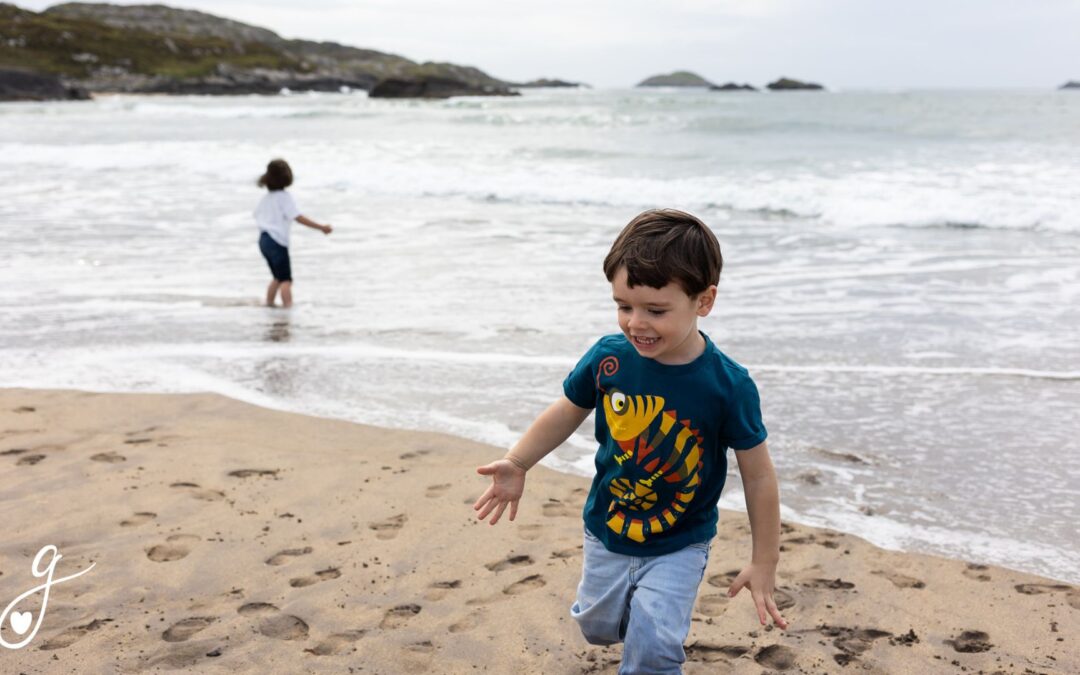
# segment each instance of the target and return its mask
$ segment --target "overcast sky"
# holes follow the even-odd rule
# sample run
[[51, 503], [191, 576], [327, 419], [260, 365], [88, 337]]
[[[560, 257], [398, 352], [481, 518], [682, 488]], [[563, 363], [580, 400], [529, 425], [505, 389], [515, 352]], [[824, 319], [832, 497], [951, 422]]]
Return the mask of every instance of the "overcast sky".
[[[761, 85], [781, 75], [816, 81], [835, 88], [976, 87], [1055, 87], [1070, 79], [1080, 80], [1080, 0], [550, 0], [520, 3], [512, 0], [186, 0], [165, 4], [199, 10], [268, 28], [285, 37], [332, 41], [394, 53], [419, 61], [434, 60], [477, 66], [495, 77], [521, 81], [543, 76], [582, 81], [598, 86], [630, 86], [652, 74], [687, 68], [717, 83], [733, 80]], [[17, 0], [16, 5], [38, 11], [57, 3], [48, 1]], [[146, 4], [122, 0], [113, 4]]]

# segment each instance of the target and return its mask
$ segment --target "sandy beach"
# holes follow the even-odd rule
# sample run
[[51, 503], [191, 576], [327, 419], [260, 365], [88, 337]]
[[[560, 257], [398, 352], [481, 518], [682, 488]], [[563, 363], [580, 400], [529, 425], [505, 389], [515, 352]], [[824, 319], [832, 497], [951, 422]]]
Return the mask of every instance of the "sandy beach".
[[[0, 649], [0, 671], [29, 673], [182, 670], [199, 672], [528, 673], [615, 673], [620, 649], [587, 646], [568, 614], [581, 565], [581, 509], [589, 483], [539, 467], [530, 474], [518, 521], [492, 527], [475, 521], [471, 505], [486, 483], [473, 469], [502, 453], [498, 449], [447, 435], [396, 431], [263, 409], [215, 395], [131, 395], [13, 389], [0, 391], [0, 609], [38, 582], [30, 573], [31, 561], [41, 547], [54, 544], [62, 555], [57, 578], [96, 565], [88, 574], [53, 587], [40, 631], [23, 650]], [[784, 523], [778, 600], [792, 627], [784, 632], [759, 626], [748, 593], [729, 601], [724, 591], [748, 555], [750, 541], [745, 514], [724, 512], [700, 593], [687, 649], [686, 673], [837, 672], [908, 673], [1064, 673], [1080, 671], [1080, 591], [1066, 584], [1013, 571], [933, 557], [885, 551], [851, 535]], [[16, 608], [39, 617], [40, 593]], [[13, 643], [20, 638], [5, 621], [0, 636]]]

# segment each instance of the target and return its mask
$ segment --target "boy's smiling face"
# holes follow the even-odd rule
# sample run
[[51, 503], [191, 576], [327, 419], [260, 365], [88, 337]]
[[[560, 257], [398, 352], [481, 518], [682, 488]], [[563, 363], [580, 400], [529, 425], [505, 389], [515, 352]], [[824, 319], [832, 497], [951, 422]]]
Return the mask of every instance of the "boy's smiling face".
[[613, 294], [618, 310], [618, 322], [622, 331], [641, 356], [652, 359], [666, 365], [679, 365], [691, 362], [703, 352], [705, 343], [697, 328], [697, 318], [709, 315], [716, 297], [716, 286], [711, 286], [696, 296], [689, 296], [678, 282], [673, 281], [659, 289], [643, 285], [631, 287], [626, 283], [628, 275], [625, 267], [620, 267], [612, 279]]

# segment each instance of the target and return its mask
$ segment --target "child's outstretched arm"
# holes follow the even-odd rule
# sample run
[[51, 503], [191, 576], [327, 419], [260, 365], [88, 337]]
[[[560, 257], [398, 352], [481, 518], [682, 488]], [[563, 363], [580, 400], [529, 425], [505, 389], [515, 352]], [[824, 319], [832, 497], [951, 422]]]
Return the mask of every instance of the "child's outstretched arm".
[[739, 573], [728, 592], [729, 597], [733, 597], [745, 586], [749, 588], [756, 607], [760, 623], [765, 626], [768, 614], [778, 628], [787, 629], [788, 623], [781, 615], [774, 601], [775, 575], [779, 559], [780, 516], [778, 483], [766, 443], [762, 443], [752, 449], [735, 452], [742, 480], [752, 535], [752, 562]]
[[304, 225], [321, 231], [325, 234], [329, 234], [332, 232], [332, 228], [329, 224], [323, 225], [312, 220], [303, 215], [298, 215], [295, 220]]
[[477, 468], [479, 474], [492, 476], [492, 483], [474, 505], [478, 519], [483, 520], [494, 511], [490, 524], [495, 525], [509, 504], [510, 510], [509, 518], [512, 522], [516, 516], [519, 501], [523, 493], [526, 472], [568, 438], [590, 414], [591, 410], [577, 406], [564, 397], [553, 404], [537, 417], [523, 436], [504, 458]]

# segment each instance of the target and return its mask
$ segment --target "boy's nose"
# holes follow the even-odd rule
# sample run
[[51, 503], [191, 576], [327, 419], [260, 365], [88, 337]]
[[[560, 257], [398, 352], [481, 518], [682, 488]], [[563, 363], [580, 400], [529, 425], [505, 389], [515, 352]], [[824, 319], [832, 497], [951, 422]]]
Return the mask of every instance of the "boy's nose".
[[636, 312], [631, 315], [628, 325], [631, 330], [636, 329], [643, 329], [647, 327], [647, 323], [644, 316]]

